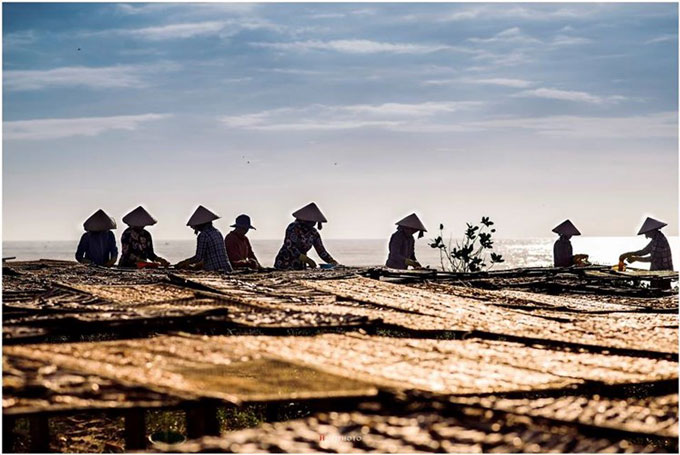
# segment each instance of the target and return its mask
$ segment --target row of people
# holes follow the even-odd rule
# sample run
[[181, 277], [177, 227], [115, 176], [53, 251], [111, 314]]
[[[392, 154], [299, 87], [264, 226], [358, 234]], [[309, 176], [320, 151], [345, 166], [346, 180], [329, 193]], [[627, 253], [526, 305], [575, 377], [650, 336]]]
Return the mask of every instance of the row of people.
[[[187, 223], [197, 235], [196, 253], [191, 257], [177, 263], [175, 267], [229, 272], [236, 268], [259, 269], [260, 265], [246, 235], [253, 227], [248, 215], [239, 215], [232, 226], [233, 230], [223, 240], [221, 232], [211, 224], [220, 217], [203, 206], [199, 206], [192, 215]], [[316, 263], [306, 254], [313, 248], [322, 260], [331, 265], [338, 265], [337, 261], [325, 249], [319, 231], [327, 220], [316, 204], [312, 202], [291, 214], [295, 219], [286, 229], [284, 242], [275, 259], [274, 268], [284, 270], [296, 270], [316, 267]], [[167, 267], [169, 262], [155, 253], [151, 234], [145, 228], [158, 222], [141, 205], [123, 217], [122, 221], [128, 225], [121, 238], [121, 254], [119, 265], [123, 267], [139, 267], [148, 265], [149, 261]], [[104, 266], [113, 266], [118, 258], [118, 251], [112, 230], [117, 228], [115, 220], [100, 209], [87, 219], [83, 225], [86, 232], [81, 237], [75, 256], [77, 261]], [[416, 215], [413, 214], [398, 223], [399, 227], [390, 243], [390, 255], [388, 259], [388, 267], [405, 268], [410, 265], [419, 266], [415, 258], [412, 234], [420, 230], [421, 234], [426, 230]]]
[[[636, 262], [649, 262], [651, 271], [673, 270], [673, 266], [671, 250], [668, 240], [660, 230], [668, 224], [647, 216], [637, 235], [643, 235], [651, 241], [642, 249], [621, 254], [619, 258], [620, 269], [625, 262], [631, 263]], [[582, 254], [573, 254], [573, 249], [570, 241], [571, 237], [581, 235], [581, 233], [571, 221], [567, 219], [552, 230], [560, 236], [554, 245], [554, 266], [559, 267], [566, 267], [587, 263], [588, 255]]]
[[[248, 215], [239, 215], [232, 226], [233, 230], [223, 239], [221, 232], [211, 223], [221, 217], [200, 205], [186, 223], [197, 235], [196, 253], [191, 257], [177, 263], [175, 267], [230, 272], [235, 268], [244, 269], [257, 269], [262, 268], [247, 237], [248, 231], [254, 228]], [[322, 260], [331, 265], [338, 265], [337, 261], [325, 249], [319, 231], [327, 220], [316, 204], [312, 202], [293, 213], [294, 220], [286, 229], [284, 241], [275, 259], [274, 268], [284, 270], [297, 270], [316, 267], [316, 263], [307, 255], [313, 247]], [[168, 267], [169, 262], [155, 253], [151, 234], [144, 228], [156, 224], [156, 220], [141, 206], [123, 217], [122, 221], [128, 225], [121, 238], [122, 251], [119, 265], [123, 267], [144, 266], [148, 261]], [[115, 220], [99, 209], [84, 224], [85, 233], [81, 238], [76, 253], [76, 261], [106, 266], [114, 265], [118, 255], [115, 238], [111, 230], [116, 228]], [[416, 214], [411, 214], [396, 223], [397, 229], [390, 239], [386, 267], [398, 269], [417, 268], [421, 267], [415, 255], [415, 233], [421, 238], [427, 230]], [[650, 270], [673, 270], [671, 251], [668, 241], [660, 230], [667, 224], [652, 218], [647, 218], [638, 233], [652, 240], [643, 250], [624, 253], [619, 258], [620, 262], [650, 262]], [[554, 246], [554, 266], [563, 267], [587, 263], [588, 255], [582, 254], [574, 255], [570, 238], [581, 233], [570, 220], [566, 220], [552, 230], [560, 236]]]

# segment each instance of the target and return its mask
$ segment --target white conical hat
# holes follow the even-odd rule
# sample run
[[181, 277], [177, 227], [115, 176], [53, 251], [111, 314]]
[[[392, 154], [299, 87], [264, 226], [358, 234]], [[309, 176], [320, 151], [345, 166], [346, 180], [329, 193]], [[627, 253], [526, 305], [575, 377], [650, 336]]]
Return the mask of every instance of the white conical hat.
[[654, 219], [648, 216], [639, 231], [638, 235], [644, 234], [651, 231], [662, 228], [668, 224]]
[[412, 228], [422, 232], [427, 232], [427, 230], [422, 223], [415, 213], [411, 213], [413, 214], [409, 215], [396, 223], [394, 224], [401, 226]]
[[122, 221], [128, 225], [134, 227], [141, 227], [153, 225], [157, 223], [157, 220], [150, 215], [142, 206], [137, 207], [137, 208], [130, 212], [122, 218]]
[[321, 223], [322, 222], [327, 222], [327, 220], [315, 203], [312, 202], [307, 205], [296, 211], [292, 215], [297, 219], [303, 221], [309, 221]]
[[117, 228], [115, 220], [111, 217], [106, 214], [102, 209], [99, 209], [84, 222], [83, 226], [86, 231], [91, 232], [100, 232], [109, 230]]
[[199, 205], [187, 223], [187, 225], [192, 227], [207, 223], [220, 218], [221, 217], [207, 209], [201, 205]]
[[567, 219], [552, 230], [554, 232], [561, 235], [565, 235], [574, 236], [581, 235], [580, 231], [579, 231], [569, 219]]

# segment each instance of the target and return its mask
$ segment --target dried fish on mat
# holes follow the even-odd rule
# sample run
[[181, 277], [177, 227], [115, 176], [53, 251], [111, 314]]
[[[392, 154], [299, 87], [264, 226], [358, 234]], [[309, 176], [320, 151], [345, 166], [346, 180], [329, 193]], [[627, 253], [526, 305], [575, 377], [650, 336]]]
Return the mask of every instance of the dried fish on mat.
[[463, 398], [456, 398], [455, 402], [526, 415], [543, 417], [566, 422], [576, 422], [587, 425], [627, 431], [633, 433], [653, 435], [678, 439], [678, 393], [657, 396], [615, 398], [596, 396], [578, 396], [546, 397], [533, 399], [523, 398], [514, 399], [490, 396]]
[[41, 413], [73, 412], [87, 410], [103, 410], [112, 409], [168, 407], [177, 405], [180, 400], [171, 396], [150, 391], [142, 387], [124, 385], [98, 375], [72, 371], [59, 367], [46, 360], [35, 360], [4, 354], [3, 359], [3, 415], [21, 415]]
[[304, 394], [333, 384], [343, 390], [345, 380], [351, 386], [351, 378], [393, 389], [415, 389], [447, 394], [471, 394], [549, 390], [576, 386], [590, 382], [607, 385], [677, 379], [677, 362], [647, 358], [557, 351], [526, 346], [522, 344], [480, 340], [420, 340], [362, 335], [327, 334], [311, 337], [273, 336], [161, 336], [149, 339], [91, 343], [49, 344], [6, 347], [7, 353], [37, 360], [48, 360], [63, 368], [106, 376], [123, 382], [155, 387], [165, 391], [177, 389], [199, 395], [230, 399], [219, 386], [229, 385], [233, 394], [238, 390], [239, 380], [230, 378], [252, 370], [254, 383], [242, 383], [244, 394], [265, 394], [276, 376], [273, 372], [280, 364], [285, 378], [286, 365], [298, 365], [306, 376], [305, 380], [296, 379], [286, 390], [290, 393]]
[[[374, 395], [377, 391], [371, 384], [324, 372], [304, 365], [289, 362], [254, 350], [243, 341], [251, 337], [163, 336], [147, 339], [84, 343], [40, 344], [28, 346], [10, 346], [5, 348], [6, 354], [42, 361], [48, 361], [59, 367], [83, 373], [100, 375], [123, 384], [142, 386], [154, 391], [190, 398], [215, 398], [235, 403], [243, 401], [291, 400], [308, 398]], [[286, 337], [264, 337], [270, 339], [273, 344]]]
[[509, 336], [521, 339], [573, 344], [585, 347], [614, 348], [625, 350], [654, 353], [678, 354], [677, 328], [664, 319], [661, 324], [650, 327], [636, 319], [626, 320], [601, 317], [588, 317], [585, 321], [558, 320], [535, 316], [530, 313], [503, 308], [476, 300], [359, 277], [361, 278], [323, 281], [301, 281], [308, 287], [333, 294], [344, 299], [351, 299], [397, 310], [439, 318], [444, 329], [457, 331], [482, 332], [499, 336]]
[[632, 436], [583, 434], [579, 428], [537, 418], [462, 407], [456, 410], [420, 409], [398, 411], [376, 407], [372, 409], [367, 405], [360, 411], [320, 413], [305, 419], [262, 425], [256, 428], [229, 433], [219, 437], [204, 437], [168, 449], [172, 452], [287, 453], [311, 453], [326, 452], [349, 453], [431, 453], [435, 452], [458, 453], [593, 453], [598, 452], [641, 453], [658, 451], [657, 447], [648, 442], [635, 440]]

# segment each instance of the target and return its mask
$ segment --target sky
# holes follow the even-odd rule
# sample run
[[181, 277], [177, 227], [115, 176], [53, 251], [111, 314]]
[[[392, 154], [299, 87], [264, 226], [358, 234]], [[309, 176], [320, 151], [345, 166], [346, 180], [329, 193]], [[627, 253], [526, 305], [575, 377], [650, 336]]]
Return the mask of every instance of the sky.
[[215, 225], [225, 233], [239, 213], [249, 213], [257, 230], [249, 234], [256, 239], [281, 238], [294, 210], [314, 200], [329, 220], [321, 234], [328, 238], [388, 238], [396, 221], [415, 211], [433, 235], [441, 222], [455, 235], [468, 223], [490, 215], [501, 238], [548, 237], [553, 227], [569, 217], [585, 236], [634, 235], [646, 215], [668, 222], [667, 234], [678, 235], [678, 4], [511, 4], [433, 4], [375, 3], [317, 4], [3, 3], [3, 240], [72, 240], [82, 235], [82, 222], [99, 207], [118, 220], [141, 203], [159, 220], [150, 230], [157, 239], [193, 239], [186, 222], [199, 203], [223, 216]]

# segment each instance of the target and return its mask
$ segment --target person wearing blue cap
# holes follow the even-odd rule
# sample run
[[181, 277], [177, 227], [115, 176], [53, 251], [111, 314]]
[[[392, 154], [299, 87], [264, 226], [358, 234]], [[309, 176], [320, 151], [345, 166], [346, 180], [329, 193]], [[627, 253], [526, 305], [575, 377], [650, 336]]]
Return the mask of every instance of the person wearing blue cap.
[[237, 217], [234, 224], [230, 226], [234, 228], [225, 238], [225, 245], [230, 263], [235, 268], [248, 269], [252, 269], [256, 270], [262, 268], [254, 253], [249, 240], [246, 235], [250, 229], [256, 229], [252, 225], [249, 215], [242, 214]]

